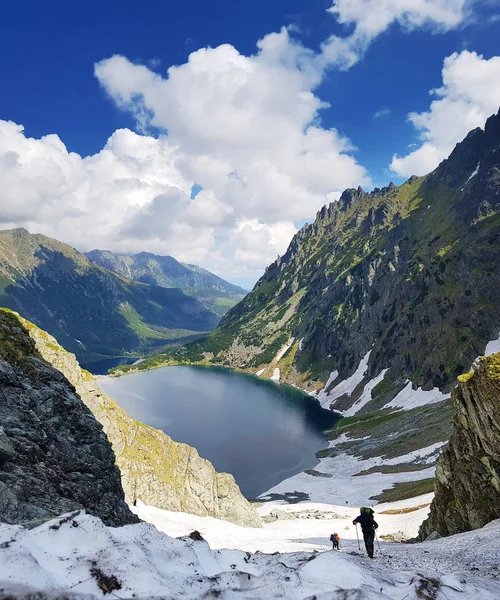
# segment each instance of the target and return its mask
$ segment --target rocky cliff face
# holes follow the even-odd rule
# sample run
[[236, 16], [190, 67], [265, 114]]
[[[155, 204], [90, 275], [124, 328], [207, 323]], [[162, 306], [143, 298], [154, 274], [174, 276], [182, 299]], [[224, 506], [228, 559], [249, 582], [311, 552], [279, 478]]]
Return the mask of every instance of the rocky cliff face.
[[241, 525], [260, 527], [261, 523], [253, 507], [242, 495], [232, 475], [225, 473], [217, 473], [210, 462], [201, 458], [195, 449], [187, 445], [173, 441], [168, 435], [134, 420], [100, 389], [92, 375], [80, 368], [74, 355], [65, 351], [53, 337], [21, 318], [42, 357], [67, 377], [90, 410], [101, 424], [112, 445], [122, 477], [122, 482], [126, 500], [133, 504], [137, 498], [146, 504], [173, 511], [179, 511], [227, 520]]
[[75, 393], [74, 388], [63, 375], [43, 359], [21, 321], [15, 314], [0, 310], [0, 521], [14, 524], [21, 523], [34, 526], [45, 520], [76, 509], [82, 509], [101, 518], [107, 524], [115, 526], [138, 522], [125, 503], [119, 473], [110, 444], [100, 425]]
[[492, 520], [500, 518], [500, 353], [478, 359], [471, 373], [458, 377], [458, 387], [452, 396], [455, 412], [455, 427], [449, 443], [438, 460], [436, 472], [436, 493], [428, 520], [421, 526], [420, 537], [424, 538], [434, 531], [438, 531], [442, 535], [449, 535], [481, 527]]

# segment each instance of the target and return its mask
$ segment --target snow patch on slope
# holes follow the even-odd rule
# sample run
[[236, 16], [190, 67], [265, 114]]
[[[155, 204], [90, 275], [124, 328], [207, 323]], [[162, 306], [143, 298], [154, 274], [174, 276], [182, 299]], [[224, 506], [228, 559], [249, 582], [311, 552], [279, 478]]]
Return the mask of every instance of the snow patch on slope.
[[422, 406], [442, 402], [447, 400], [452, 396], [449, 394], [443, 394], [437, 387], [425, 392], [422, 388], [413, 389], [413, 384], [409, 381], [404, 389], [397, 394], [394, 399], [383, 407], [387, 409], [392, 408], [406, 410], [408, 410]]
[[480, 162], [479, 161], [476, 168], [468, 178], [466, 181], [466, 184], [474, 177], [478, 174], [480, 166]]
[[279, 368], [275, 368], [271, 377], [271, 380], [279, 382], [280, 380], [281, 375], [280, 370]]
[[[444, 442], [439, 442], [427, 447], [413, 451], [405, 455], [386, 459], [379, 457], [363, 459], [344, 452], [320, 459], [314, 471], [325, 475], [320, 477], [304, 472], [295, 475], [281, 482], [260, 496], [260, 498], [273, 498], [275, 494], [285, 497], [292, 494], [303, 493], [308, 501], [342, 505], [370, 506], [377, 503], [370, 499], [377, 496], [387, 489], [393, 488], [396, 483], [412, 482], [434, 477], [435, 467], [431, 465]], [[419, 471], [407, 471], [392, 473], [373, 472], [367, 475], [359, 475], [360, 472], [367, 471], [374, 467], [391, 466], [413, 462], [429, 467]], [[330, 449], [355, 440], [343, 434], [328, 444]], [[281, 502], [286, 503], [285, 498]]]
[[329, 408], [332, 402], [344, 395], [350, 396], [363, 379], [368, 367], [368, 363], [371, 352], [371, 349], [361, 360], [355, 372], [348, 378], [342, 381], [329, 392], [327, 391], [329, 386], [338, 376], [338, 371], [333, 371], [330, 376], [328, 381], [324, 388], [316, 395], [322, 407]]
[[277, 354], [275, 358], [275, 362], [279, 362], [281, 359], [292, 346], [296, 338], [292, 337], [281, 349]]
[[366, 384], [363, 390], [362, 394], [357, 402], [347, 410], [342, 413], [344, 417], [348, 417], [353, 416], [359, 412], [364, 406], [372, 400], [372, 390], [383, 380], [388, 370], [389, 369], [385, 369], [375, 378]]

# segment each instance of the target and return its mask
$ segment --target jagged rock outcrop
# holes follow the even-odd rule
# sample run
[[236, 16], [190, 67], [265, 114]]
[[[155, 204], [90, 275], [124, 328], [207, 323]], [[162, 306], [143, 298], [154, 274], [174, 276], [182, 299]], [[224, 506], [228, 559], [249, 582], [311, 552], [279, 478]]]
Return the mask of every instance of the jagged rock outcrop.
[[[74, 355], [64, 350], [53, 337], [24, 319], [20, 318], [44, 359], [64, 374], [75, 387], [77, 392], [102, 426], [112, 445], [122, 477], [122, 482], [126, 500], [131, 504], [139, 499], [146, 504], [167, 510], [178, 511], [224, 519], [240, 525], [260, 527], [261, 522], [254, 508], [242, 495], [232, 475], [216, 472], [211, 463], [200, 457], [197, 450], [185, 444], [176, 442], [163, 432], [147, 426], [133, 419], [101, 390], [91, 374], [81, 369]], [[0, 457], [2, 444], [0, 435]]]
[[0, 310], [0, 521], [14, 524], [37, 525], [43, 521], [73, 510], [85, 509], [88, 513], [98, 516], [108, 525], [119, 526], [139, 521], [126, 505], [118, 468], [109, 442], [100, 425], [78, 396], [67, 378], [43, 359], [22, 323], [15, 314]]
[[438, 460], [436, 474], [436, 493], [429, 517], [423, 524], [420, 531], [420, 537], [425, 538], [435, 530], [442, 535], [448, 535], [479, 528], [492, 520], [500, 518], [500, 353], [487, 357], [481, 357], [475, 364], [472, 372], [458, 378], [458, 387], [452, 396], [455, 410], [455, 427], [449, 443]]

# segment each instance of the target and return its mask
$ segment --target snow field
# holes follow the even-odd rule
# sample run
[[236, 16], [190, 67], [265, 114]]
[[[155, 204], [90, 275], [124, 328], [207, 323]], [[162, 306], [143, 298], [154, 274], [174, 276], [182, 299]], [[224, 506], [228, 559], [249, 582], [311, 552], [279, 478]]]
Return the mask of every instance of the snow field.
[[[0, 524], [0, 594], [21, 594], [24, 585], [36, 590], [47, 590], [47, 597], [76, 594], [75, 600], [85, 594], [98, 598], [106, 595], [98, 576], [115, 577], [117, 585], [107, 597], [190, 599], [206, 598], [267, 600], [272, 598], [332, 600], [414, 600], [425, 598], [440, 600], [463, 600], [467, 599], [496, 600], [500, 597], [500, 584], [498, 580], [500, 520], [480, 530], [424, 544], [381, 544], [382, 552], [371, 562], [358, 550], [357, 541], [340, 532], [342, 552], [330, 551], [328, 538], [335, 520], [292, 519], [266, 525], [264, 532], [241, 527], [222, 521], [163, 511], [140, 505], [136, 509], [141, 516], [149, 518], [158, 528], [146, 523], [118, 528], [107, 528], [99, 519], [80, 513], [65, 522], [54, 520], [30, 531], [18, 526]], [[246, 547], [252, 535], [274, 537], [282, 548], [280, 554], [251, 553], [239, 548], [221, 549], [229, 544]], [[405, 527], [406, 519], [415, 522], [421, 518], [420, 510], [403, 515], [377, 515], [381, 533], [387, 527]], [[339, 512], [338, 522], [348, 522], [358, 510], [351, 508], [314, 505], [300, 505], [300, 512], [326, 509]], [[211, 544], [195, 536], [176, 539], [158, 531], [162, 529], [171, 535], [190, 532], [195, 526]], [[287, 553], [299, 540], [306, 546], [317, 545], [321, 553], [301, 552]], [[280, 507], [293, 515], [298, 506]], [[409, 501], [398, 503], [399, 508], [408, 508]], [[321, 526], [321, 538], [313, 538]], [[310, 538], [304, 538], [308, 526]]]

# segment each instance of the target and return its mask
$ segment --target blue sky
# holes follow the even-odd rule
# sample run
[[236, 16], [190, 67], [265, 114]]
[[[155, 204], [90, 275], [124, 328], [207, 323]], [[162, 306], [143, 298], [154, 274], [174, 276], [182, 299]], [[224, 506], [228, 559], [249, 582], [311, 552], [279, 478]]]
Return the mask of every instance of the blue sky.
[[[81, 2], [4, 3], [0, 9], [0, 77], [3, 84], [0, 99], [0, 119], [24, 126], [24, 133], [6, 133], [0, 152], [12, 151], [20, 158], [15, 168], [8, 164], [1, 173], [16, 202], [21, 194], [25, 210], [0, 212], [2, 226], [23, 225], [56, 236], [84, 250], [93, 245], [123, 251], [152, 250], [200, 263], [230, 279], [250, 286], [277, 252], [283, 252], [295, 227], [313, 218], [317, 209], [345, 186], [361, 182], [367, 187], [403, 181], [413, 168], [428, 171], [464, 133], [441, 133], [455, 128], [457, 113], [472, 125], [500, 102], [494, 81], [500, 53], [500, 2], [451, 0], [451, 13], [443, 14], [444, 0], [403, 0], [409, 7], [406, 13], [392, 15], [387, 0], [282, 0], [252, 2], [206, 1]], [[310, 68], [315, 74], [291, 85], [291, 94], [307, 92], [330, 107], [304, 108], [317, 130], [337, 129], [339, 138], [348, 137], [352, 146], [337, 147], [338, 140], [330, 140], [339, 154], [349, 156], [350, 177], [333, 176], [321, 189], [303, 175], [292, 189], [270, 177], [277, 170], [289, 181], [296, 168], [288, 167], [297, 157], [284, 157], [261, 176], [270, 180], [268, 188], [248, 191], [257, 175], [254, 157], [268, 150], [266, 138], [251, 139], [247, 146], [255, 145], [253, 157], [243, 152], [233, 167], [221, 145], [236, 142], [191, 125], [182, 94], [203, 95], [203, 87], [189, 85], [197, 76], [187, 72], [175, 90], [165, 90], [165, 104], [154, 81], [128, 83], [138, 77], [137, 64], [167, 80], [168, 67], [187, 64], [191, 52], [229, 43], [236, 53], [217, 57], [223, 61], [255, 56], [257, 41], [288, 26], [286, 38], [281, 36], [288, 76]], [[115, 186], [134, 187], [136, 195], [124, 201], [124, 213], [118, 213], [119, 200], [100, 215], [95, 206], [106, 203], [105, 169], [97, 176], [100, 153], [116, 130], [129, 129], [135, 136], [116, 135], [112, 147], [113, 161], [121, 160], [113, 180]], [[26, 181], [40, 182], [39, 163], [33, 165], [30, 144], [48, 161], [44, 147], [25, 140], [55, 134], [68, 150], [79, 155], [76, 161], [57, 148], [35, 205]], [[452, 56], [445, 71], [452, 82], [441, 98], [452, 119], [448, 126], [437, 109], [433, 113], [429, 91], [442, 86], [445, 59]], [[347, 64], [343, 53], [325, 62], [325, 44], [334, 36], [348, 41], [356, 57]], [[263, 130], [275, 121], [265, 113], [267, 105], [288, 101], [270, 90], [253, 119], [263, 122]], [[162, 141], [147, 162], [138, 169], [133, 155], [144, 157], [143, 144], [151, 138]], [[305, 121], [295, 120], [292, 96], [282, 112], [289, 111], [291, 127], [303, 130]], [[422, 135], [429, 144], [402, 164], [392, 163], [394, 153], [403, 158], [422, 146]], [[104, 62], [97, 77], [93, 68], [116, 54], [126, 62]], [[94, 238], [83, 215], [99, 220]], [[477, 87], [480, 93], [463, 99], [462, 87]], [[196, 195], [197, 205], [189, 204], [193, 184], [204, 191]], [[224, 182], [217, 179], [220, 163], [228, 164]], [[216, 55], [200, 68], [218, 70]], [[290, 47], [300, 44], [301, 56], [290, 59]], [[208, 155], [214, 163], [204, 171], [199, 162]], [[374, 32], [373, 24], [385, 10], [388, 16]], [[269, 59], [264, 64], [247, 61], [263, 71], [270, 65]], [[408, 113], [423, 115], [417, 122], [408, 121]], [[320, 180], [326, 167], [313, 164]], [[125, 164], [135, 163], [132, 175], [125, 172]], [[64, 216], [57, 227], [53, 224], [58, 211]], [[210, 78], [206, 80], [222, 88], [222, 80]], [[279, 146], [265, 159], [271, 164]], [[211, 107], [206, 105], [206, 120], [211, 121]], [[93, 202], [83, 195], [92, 188]], [[476, 83], [475, 74], [484, 71], [484, 77]], [[352, 40], [364, 26], [364, 35]], [[280, 122], [276, 132], [286, 131]], [[294, 199], [284, 203], [283, 194]], [[337, 4], [337, 12], [326, 11]], [[183, 118], [186, 126], [176, 127]]]

